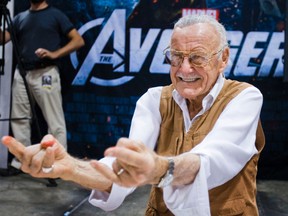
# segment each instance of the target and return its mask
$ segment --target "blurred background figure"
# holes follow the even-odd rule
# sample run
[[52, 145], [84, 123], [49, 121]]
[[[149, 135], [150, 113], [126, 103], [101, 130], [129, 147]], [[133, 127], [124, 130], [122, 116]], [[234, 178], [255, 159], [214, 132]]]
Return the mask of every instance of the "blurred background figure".
[[[44, 0], [31, 0], [29, 9], [15, 16], [12, 25], [13, 29], [7, 29], [4, 39], [1, 35], [1, 41], [6, 42], [13, 40], [12, 30], [14, 32], [19, 50], [19, 52], [24, 71], [20, 71], [19, 66], [17, 66], [15, 71], [12, 88], [12, 96], [11, 125], [14, 136], [27, 146], [31, 145], [31, 123], [28, 119], [18, 120], [16, 119], [31, 118], [31, 107], [37, 103], [46, 121], [48, 128], [48, 133], [52, 134], [59, 139], [65, 148], [67, 148], [66, 125], [62, 106], [61, 83], [59, 73], [59, 59], [78, 49], [84, 45], [84, 41], [66, 15], [59, 10], [51, 6]], [[11, 165], [17, 168], [21, 165], [13, 158]], [[31, 96], [31, 102], [29, 99], [28, 90]], [[27, 81], [27, 87], [24, 85]]]

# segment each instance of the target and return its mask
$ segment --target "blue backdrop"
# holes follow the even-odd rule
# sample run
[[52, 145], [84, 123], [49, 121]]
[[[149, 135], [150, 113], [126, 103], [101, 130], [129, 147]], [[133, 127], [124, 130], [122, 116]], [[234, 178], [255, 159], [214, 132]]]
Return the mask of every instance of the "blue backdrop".
[[[287, 133], [288, 121], [287, 83], [283, 82], [284, 64], [284, 56], [285, 0], [189, 0], [113, 0], [50, 0], [49, 3], [66, 13], [85, 40], [85, 46], [78, 51], [62, 59], [61, 75], [63, 86], [63, 100], [68, 132], [68, 144], [70, 153], [81, 158], [98, 158], [102, 157], [104, 149], [114, 144], [119, 137], [128, 136], [131, 119], [137, 99], [151, 86], [170, 84], [169, 67], [164, 61], [162, 50], [168, 45], [171, 32], [174, 22], [183, 15], [194, 13], [204, 13], [212, 15], [226, 27], [231, 50], [231, 59], [225, 73], [226, 77], [250, 82], [261, 90], [264, 96], [264, 103], [261, 116], [267, 143], [260, 161], [259, 178], [287, 178], [288, 171], [286, 167], [288, 152], [288, 137]], [[15, 14], [29, 7], [29, 1], [15, 0]]]

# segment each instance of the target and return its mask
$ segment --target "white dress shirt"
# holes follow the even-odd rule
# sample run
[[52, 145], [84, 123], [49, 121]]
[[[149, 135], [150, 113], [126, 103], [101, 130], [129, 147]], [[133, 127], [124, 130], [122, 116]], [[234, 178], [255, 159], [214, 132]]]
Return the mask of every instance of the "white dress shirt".
[[[199, 216], [210, 216], [210, 211], [208, 190], [221, 185], [228, 181], [238, 174], [245, 165], [257, 151], [255, 145], [256, 131], [263, 101], [262, 93], [256, 88], [252, 86], [242, 91], [240, 94], [230, 101], [219, 117], [210, 133], [205, 137], [203, 141], [186, 154], [192, 153], [200, 156], [201, 161], [200, 170], [192, 184], [181, 186], [168, 186], [163, 189], [164, 199], [167, 206], [174, 215], [188, 216], [192, 215]], [[155, 87], [149, 89], [137, 102], [134, 114], [132, 120], [129, 138], [136, 140], [140, 140], [150, 148], [154, 149], [159, 134], [161, 119], [160, 111], [159, 110], [162, 87]], [[89, 199], [90, 203], [106, 211], [110, 211], [119, 207], [124, 200], [135, 188], [124, 188], [114, 184], [110, 194], [93, 190]], [[202, 105], [203, 108], [191, 121], [185, 99], [184, 100], [175, 89], [172, 96], [183, 112], [184, 123], [186, 132], [187, 132], [195, 120], [210, 108], [224, 85], [224, 78], [220, 75], [216, 83], [210, 92], [203, 100]], [[101, 161], [111, 167], [114, 158], [103, 158]]]

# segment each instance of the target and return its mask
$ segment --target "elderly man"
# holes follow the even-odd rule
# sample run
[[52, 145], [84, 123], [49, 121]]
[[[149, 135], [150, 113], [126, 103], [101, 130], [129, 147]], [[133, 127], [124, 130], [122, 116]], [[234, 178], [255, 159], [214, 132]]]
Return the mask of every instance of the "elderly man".
[[36, 177], [60, 178], [73, 181], [93, 190], [90, 197], [90, 203], [107, 211], [111, 211], [121, 205], [125, 197], [133, 191], [135, 187], [146, 184], [151, 184], [152, 188], [149, 202], [147, 208], [146, 215], [259, 215], [256, 203], [256, 184], [257, 164], [260, 153], [264, 146], [264, 134], [259, 120], [263, 99], [262, 95], [259, 90], [249, 84], [225, 79], [223, 73], [229, 59], [229, 50], [224, 27], [210, 16], [193, 16], [182, 17], [175, 25], [168, 48], [163, 51], [171, 68], [170, 73], [172, 84], [168, 86], [151, 88], [138, 100], [132, 122], [129, 138], [120, 138], [115, 147], [108, 148], [105, 152], [105, 157], [99, 161], [80, 161], [70, 156], [54, 137], [50, 135], [46, 136], [40, 144], [26, 148], [12, 137], [3, 137], [2, 141], [9, 149], [22, 163], [22, 170]]

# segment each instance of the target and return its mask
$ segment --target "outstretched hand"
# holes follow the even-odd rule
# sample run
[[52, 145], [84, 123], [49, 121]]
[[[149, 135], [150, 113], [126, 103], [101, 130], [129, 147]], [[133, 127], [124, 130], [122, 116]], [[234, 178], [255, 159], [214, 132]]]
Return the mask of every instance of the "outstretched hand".
[[130, 139], [124, 138], [120, 138], [117, 143], [115, 147], [108, 148], [105, 152], [105, 156], [109, 156], [116, 157], [116, 159], [112, 165], [113, 170], [109, 169], [102, 164], [96, 161], [92, 161], [91, 164], [97, 170], [108, 179], [117, 184], [126, 187], [131, 187], [140, 186], [146, 184], [157, 184], [161, 176], [166, 172], [168, 165], [167, 159], [163, 157], [158, 155], [153, 151], [147, 148], [143, 143], [135, 141]]
[[[8, 149], [22, 164], [21, 169], [24, 172], [29, 174], [34, 177], [51, 178], [63, 178], [69, 169], [73, 169], [73, 160], [66, 151], [64, 147], [51, 135], [46, 135], [42, 140], [40, 144], [37, 144], [26, 147], [11, 136], [5, 136], [2, 138], [2, 142]], [[53, 166], [53, 168], [50, 173], [45, 173], [42, 168], [49, 168]]]

